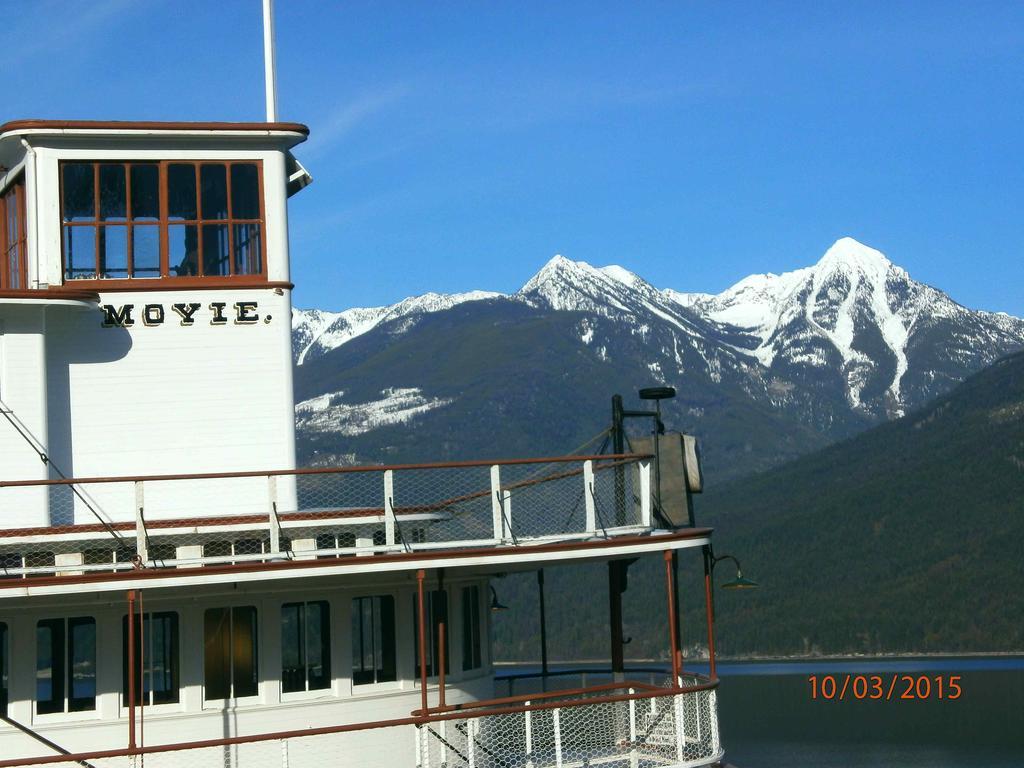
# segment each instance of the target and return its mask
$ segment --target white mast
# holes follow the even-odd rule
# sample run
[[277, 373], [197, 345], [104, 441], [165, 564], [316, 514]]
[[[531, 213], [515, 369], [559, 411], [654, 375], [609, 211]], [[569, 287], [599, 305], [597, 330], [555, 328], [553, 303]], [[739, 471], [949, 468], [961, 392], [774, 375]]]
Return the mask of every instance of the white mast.
[[263, 21], [264, 43], [265, 76], [266, 110], [266, 122], [277, 122], [276, 73], [273, 22], [273, 0], [263, 0]]

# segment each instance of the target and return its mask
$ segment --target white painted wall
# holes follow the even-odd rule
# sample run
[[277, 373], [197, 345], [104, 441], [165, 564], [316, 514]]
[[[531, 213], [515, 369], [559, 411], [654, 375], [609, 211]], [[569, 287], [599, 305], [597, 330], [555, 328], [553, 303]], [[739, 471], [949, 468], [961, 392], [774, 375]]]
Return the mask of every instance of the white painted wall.
[[[102, 312], [0, 308], [0, 396], [36, 431], [59, 470], [68, 476], [188, 473], [294, 468], [295, 464], [290, 322], [291, 296], [288, 288], [171, 290], [139, 279], [139, 291], [101, 293], [101, 304], [135, 304], [133, 328], [102, 327]], [[57, 137], [30, 136], [32, 151], [24, 156], [29, 244], [29, 276], [35, 286], [62, 284], [59, 164], [61, 160], [258, 160], [263, 164], [266, 256], [269, 281], [290, 280], [284, 146], [293, 140], [263, 136], [164, 136], [113, 134]], [[146, 490], [146, 519], [187, 516], [216, 516], [267, 511], [267, 481], [234, 480], [216, 483], [151, 484]], [[92, 513], [65, 489], [51, 492], [48, 512], [45, 491], [0, 491], [0, 527], [96, 521]], [[13, 431], [0, 423], [0, 478], [33, 479], [45, 477], [39, 462]], [[109, 520], [134, 520], [134, 490], [127, 486], [90, 486], [87, 491]], [[240, 301], [257, 301], [258, 323], [234, 323], [233, 304]], [[172, 303], [202, 303], [193, 326], [184, 326], [171, 307]], [[278, 480], [279, 509], [295, 508], [293, 478]], [[164, 323], [147, 327], [141, 315], [146, 304], [163, 306]], [[225, 302], [229, 321], [223, 325], [211, 325], [210, 302]]]
[[[228, 590], [213, 594], [208, 590], [163, 597], [155, 590], [144, 595], [145, 611], [175, 610], [179, 615], [181, 703], [148, 707], [145, 716], [145, 744], [167, 743], [406, 717], [420, 706], [419, 686], [414, 674], [412, 605], [416, 592], [410, 578], [364, 583], [326, 584], [316, 588], [293, 588], [279, 592]], [[10, 658], [20, 660], [11, 670], [9, 716], [73, 752], [126, 747], [128, 711], [122, 707], [122, 618], [126, 612], [124, 600], [84, 600], [76, 606], [36, 604], [29, 609], [0, 606], [0, 620], [9, 625]], [[33, 701], [35, 681], [35, 624], [42, 618], [92, 616], [96, 618], [98, 655], [96, 711], [36, 716]], [[255, 605], [258, 609], [260, 696], [234, 702], [205, 702], [203, 695], [203, 612], [209, 607]], [[453, 579], [449, 584], [451, 666], [445, 694], [449, 704], [493, 696], [493, 670], [489, 656], [489, 625], [486, 608], [487, 581]], [[290, 694], [281, 694], [280, 611], [283, 602], [326, 600], [330, 605], [333, 684], [329, 690]], [[395, 595], [398, 682], [353, 687], [351, 680], [351, 604], [353, 597], [389, 594]], [[334, 737], [351, 764], [413, 765], [414, 727]], [[483, 664], [480, 670], [462, 673], [462, 587], [472, 584], [480, 586]], [[0, 753], [9, 758], [44, 754], [47, 750], [18, 732], [0, 724]], [[429, 687], [429, 704], [438, 703], [434, 682]]]

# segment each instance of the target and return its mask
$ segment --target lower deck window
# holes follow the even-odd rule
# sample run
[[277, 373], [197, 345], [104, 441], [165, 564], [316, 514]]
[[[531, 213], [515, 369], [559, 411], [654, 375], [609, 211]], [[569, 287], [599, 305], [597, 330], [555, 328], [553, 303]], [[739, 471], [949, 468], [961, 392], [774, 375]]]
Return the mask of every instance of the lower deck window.
[[238, 698], [258, 695], [257, 632], [257, 608], [250, 606], [237, 607], [208, 609], [204, 615], [204, 691], [205, 701]]
[[287, 603], [282, 606], [281, 622], [282, 634], [282, 689], [285, 693], [329, 688], [331, 679], [330, 664], [329, 608], [325, 601], [300, 603]]
[[396, 667], [395, 612], [393, 596], [388, 595], [354, 598], [352, 604], [352, 667], [353, 685], [360, 685], [396, 681]]
[[462, 664], [463, 670], [474, 670], [482, 667], [481, 642], [481, 633], [480, 590], [478, 586], [469, 586], [462, 589], [463, 643], [463, 653]]
[[95, 709], [96, 687], [96, 621], [90, 617], [40, 620], [37, 625], [36, 704], [38, 714]]
[[0, 622], [0, 715], [7, 716], [8, 689], [8, 676], [9, 662], [8, 639], [8, 631], [6, 623]]
[[[173, 612], [148, 613], [143, 617], [135, 616], [134, 639], [135, 683], [135, 704], [140, 705], [144, 703], [148, 705], [175, 703], [179, 702], [179, 659], [178, 614]], [[122, 618], [123, 679], [122, 694], [126, 706], [129, 699], [128, 648], [128, 616]]]

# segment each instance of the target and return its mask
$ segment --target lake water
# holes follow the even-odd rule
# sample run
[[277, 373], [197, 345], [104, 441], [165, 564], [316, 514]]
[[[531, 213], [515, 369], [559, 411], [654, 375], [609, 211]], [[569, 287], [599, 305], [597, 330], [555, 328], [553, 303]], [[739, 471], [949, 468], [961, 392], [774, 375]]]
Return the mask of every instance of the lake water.
[[[739, 768], [793, 768], [800, 765], [821, 768], [1017, 768], [1024, 766], [1024, 658], [962, 658], [958, 659], [894, 659], [823, 662], [751, 663], [724, 664], [719, 667], [721, 682], [718, 696], [722, 736], [728, 761]], [[929, 695], [926, 699], [857, 700], [848, 686], [845, 700], [837, 700], [845, 675], [881, 675], [886, 695], [893, 675], [897, 675], [896, 696], [907, 690], [903, 674], [930, 679], [918, 692]], [[809, 675], [817, 675], [819, 688], [825, 675], [835, 676], [838, 685], [832, 700], [813, 699]], [[950, 695], [949, 678], [958, 674], [962, 693], [958, 699], [937, 698], [936, 676], [942, 677], [944, 695]], [[862, 683], [857, 693], [866, 693]]]
[[[946, 658], [722, 663], [717, 667], [721, 682], [718, 695], [720, 725], [727, 761], [737, 768], [1024, 768], [1024, 657]], [[855, 699], [851, 683], [844, 700], [837, 700], [846, 675], [880, 676], [884, 687], [881, 699]], [[830, 700], [812, 696], [809, 676], [834, 677], [838, 685]], [[899, 698], [908, 686], [901, 676], [929, 679], [911, 699]], [[950, 676], [959, 676], [960, 697], [951, 700]], [[538, 672], [536, 665], [515, 665], [507, 672]], [[893, 675], [898, 675], [892, 700], [885, 700]], [[686, 669], [707, 674], [707, 665], [687, 664]], [[937, 675], [942, 681], [944, 698], [938, 699]], [[870, 696], [872, 692], [861, 684], [856, 692]], [[647, 665], [628, 664], [632, 669]]]

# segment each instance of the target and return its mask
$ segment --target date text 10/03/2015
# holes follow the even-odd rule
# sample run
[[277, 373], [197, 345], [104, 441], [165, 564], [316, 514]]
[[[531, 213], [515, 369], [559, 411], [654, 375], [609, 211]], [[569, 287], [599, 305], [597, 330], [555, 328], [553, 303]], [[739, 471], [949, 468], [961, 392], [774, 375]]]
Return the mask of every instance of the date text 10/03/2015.
[[929, 699], [954, 701], [962, 697], [961, 675], [912, 675], [899, 673], [890, 675], [810, 675], [808, 680], [812, 700], [836, 701], [849, 700], [925, 700]]

